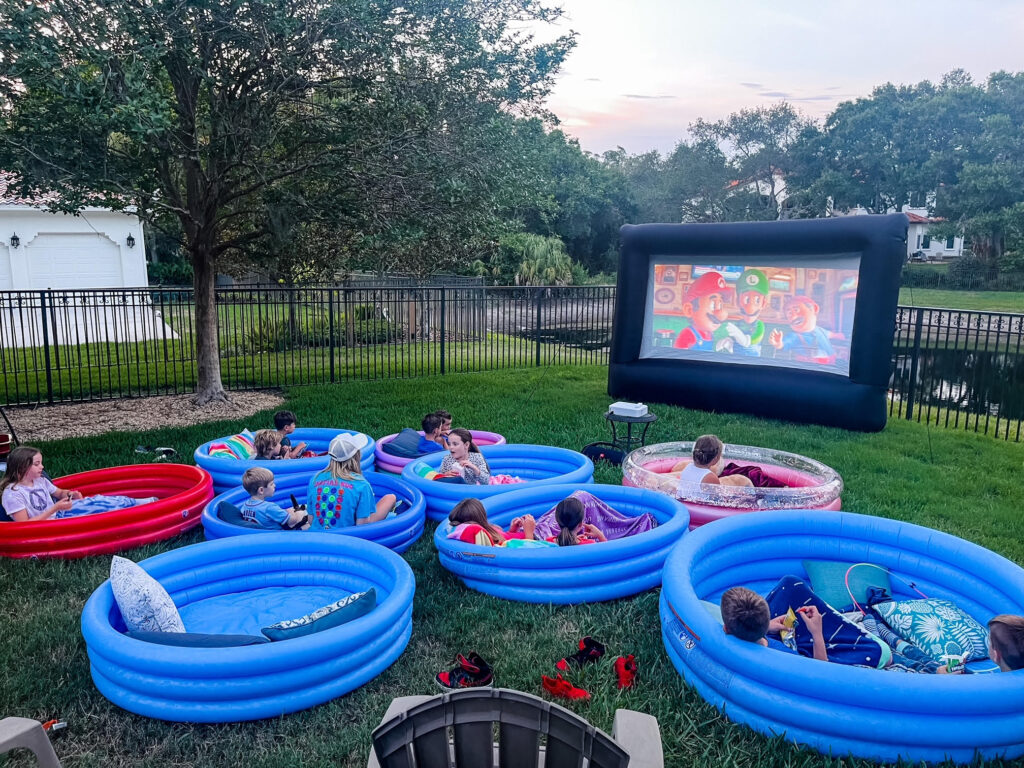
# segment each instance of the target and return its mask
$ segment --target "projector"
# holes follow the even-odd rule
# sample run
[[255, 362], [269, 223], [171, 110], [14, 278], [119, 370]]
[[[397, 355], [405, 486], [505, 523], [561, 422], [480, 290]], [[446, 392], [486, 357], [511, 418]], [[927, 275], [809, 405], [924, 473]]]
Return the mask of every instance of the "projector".
[[620, 401], [612, 404], [609, 409], [611, 413], [622, 416], [635, 417], [645, 416], [648, 412], [647, 406], [641, 403], [633, 403]]

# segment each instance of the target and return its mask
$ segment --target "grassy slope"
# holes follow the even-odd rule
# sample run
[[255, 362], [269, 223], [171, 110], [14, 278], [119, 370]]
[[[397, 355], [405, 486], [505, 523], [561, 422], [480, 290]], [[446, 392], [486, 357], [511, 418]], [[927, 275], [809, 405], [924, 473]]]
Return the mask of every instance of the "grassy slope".
[[[539, 693], [539, 677], [584, 634], [593, 634], [607, 642], [610, 656], [582, 681], [595, 695], [590, 705], [573, 706], [600, 728], [609, 729], [615, 707], [627, 707], [652, 713], [660, 719], [668, 766], [855, 766], [863, 763], [831, 760], [760, 736], [726, 721], [684, 686], [661, 648], [656, 592], [607, 604], [556, 608], [509, 603], [470, 592], [438, 565], [431, 540], [429, 532], [406, 556], [418, 578], [413, 639], [402, 658], [378, 679], [342, 699], [279, 720], [223, 726], [170, 725], [130, 715], [109, 704], [93, 687], [77, 622], [84, 601], [105, 576], [107, 557], [74, 562], [0, 561], [0, 699], [3, 715], [67, 718], [70, 729], [54, 741], [67, 766], [273, 766], [364, 765], [371, 731], [393, 696], [434, 692], [432, 676], [458, 652], [475, 649], [496, 664], [499, 685]], [[932, 428], [929, 437], [922, 425], [894, 420], [882, 434], [865, 434], [655, 405], [659, 419], [648, 435], [654, 443], [714, 432], [730, 442], [772, 446], [813, 456], [836, 468], [845, 479], [844, 508], [930, 525], [970, 539], [1024, 564], [1024, 521], [1019, 514], [1021, 447], [972, 434]], [[607, 439], [605, 369], [580, 367], [447, 376], [407, 381], [363, 382], [292, 390], [288, 401], [303, 425], [353, 426], [378, 437], [416, 422], [423, 413], [443, 406], [456, 414], [456, 423], [499, 431], [515, 442], [536, 442], [578, 448], [591, 441]], [[201, 442], [243, 427], [242, 421], [51, 443], [44, 447], [47, 467], [56, 475], [135, 460], [136, 444], [173, 445], [186, 457]], [[638, 689], [622, 694], [615, 690], [610, 660], [632, 651], [640, 661]], [[202, 539], [196, 533], [130, 553], [134, 560]], [[618, 483], [619, 471], [604, 468], [597, 481]], [[973, 488], [975, 473], [987, 476]]]
[[1024, 292], [1000, 291], [966, 291], [901, 287], [899, 297], [899, 305], [940, 308], [948, 308], [983, 311], [1015, 312], [1020, 313], [1024, 312]]

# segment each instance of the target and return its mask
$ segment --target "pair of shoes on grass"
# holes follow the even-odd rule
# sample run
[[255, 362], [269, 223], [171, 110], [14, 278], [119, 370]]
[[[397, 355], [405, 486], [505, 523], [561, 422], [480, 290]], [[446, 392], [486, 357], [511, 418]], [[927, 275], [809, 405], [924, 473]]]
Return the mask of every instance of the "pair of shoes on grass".
[[[605, 646], [599, 641], [589, 636], [580, 639], [577, 652], [558, 661], [555, 666], [559, 673], [553, 678], [542, 674], [542, 687], [553, 696], [577, 701], [590, 699], [590, 693], [584, 689], [576, 686], [562, 676], [562, 671], [567, 673], [573, 668], [581, 668], [587, 664], [597, 662], [605, 653]], [[619, 656], [613, 664], [619, 689], [632, 688], [638, 667], [633, 654], [625, 657]]]
[[457, 657], [456, 664], [451, 670], [439, 672], [435, 677], [435, 682], [445, 690], [456, 690], [477, 687], [489, 687], [493, 681], [493, 671], [490, 665], [474, 651], [465, 656], [460, 653]]

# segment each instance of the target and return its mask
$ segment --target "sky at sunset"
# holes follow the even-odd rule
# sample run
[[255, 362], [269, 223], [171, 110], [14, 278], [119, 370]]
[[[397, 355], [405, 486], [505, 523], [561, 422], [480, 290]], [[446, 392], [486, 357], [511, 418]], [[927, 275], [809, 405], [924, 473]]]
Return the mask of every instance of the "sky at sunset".
[[696, 118], [719, 120], [740, 109], [787, 100], [809, 117], [823, 118], [841, 101], [869, 95], [872, 87], [887, 82], [914, 84], [924, 79], [937, 81], [950, 69], [963, 68], [980, 81], [996, 70], [1024, 71], [1024, 0], [897, 0], [893, 1], [801, 0], [560, 0], [566, 15], [558, 29], [578, 32], [578, 44], [566, 62], [547, 105], [560, 119], [563, 130], [579, 139], [583, 149], [598, 153], [621, 146], [633, 154], [653, 149], [668, 153]]

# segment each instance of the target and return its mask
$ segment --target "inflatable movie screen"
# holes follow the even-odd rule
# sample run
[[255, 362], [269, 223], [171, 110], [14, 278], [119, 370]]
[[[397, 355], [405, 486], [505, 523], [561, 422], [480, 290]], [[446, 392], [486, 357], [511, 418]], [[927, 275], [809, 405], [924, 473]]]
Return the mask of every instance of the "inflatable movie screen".
[[620, 232], [621, 248], [607, 390], [613, 398], [676, 404], [709, 411], [735, 412], [870, 431], [884, 428], [900, 273], [906, 258], [907, 217], [900, 214], [764, 222], [626, 225]]
[[670, 257], [655, 257], [649, 270], [643, 347], [639, 356], [767, 365], [815, 370], [849, 376], [851, 339], [854, 325], [859, 268], [859, 254], [810, 265], [794, 266], [792, 257], [762, 258], [756, 263], [724, 265], [701, 263], [682, 263]]

